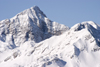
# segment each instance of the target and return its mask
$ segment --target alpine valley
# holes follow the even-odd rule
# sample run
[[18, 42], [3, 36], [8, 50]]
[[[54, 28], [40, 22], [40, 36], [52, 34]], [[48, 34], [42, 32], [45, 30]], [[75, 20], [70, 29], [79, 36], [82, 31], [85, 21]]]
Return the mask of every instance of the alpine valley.
[[17, 15], [10, 19], [7, 19], [0, 21], [0, 67], [100, 67], [100, 25], [97, 24], [92, 21], [87, 21], [80, 23], [76, 24], [70, 28], [62, 24], [52, 21], [46, 17], [46, 15], [40, 10], [38, 6], [34, 6], [19, 13]]

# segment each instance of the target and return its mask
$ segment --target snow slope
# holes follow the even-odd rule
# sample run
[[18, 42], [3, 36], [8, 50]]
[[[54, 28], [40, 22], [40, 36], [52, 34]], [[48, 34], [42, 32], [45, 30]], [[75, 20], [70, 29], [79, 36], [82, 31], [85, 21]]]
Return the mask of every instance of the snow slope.
[[[100, 26], [97, 24], [91, 21], [87, 21], [85, 22], [79, 23], [75, 25], [69, 29], [63, 25], [61, 25], [55, 22], [52, 22], [53, 24], [52, 28], [48, 23], [46, 19], [45, 21], [46, 24], [47, 22], [47, 25], [48, 31], [51, 32], [52, 36], [49, 37], [44, 40], [39, 40], [41, 41], [37, 42], [33, 39], [34, 40], [25, 40], [25, 42], [19, 41], [18, 42], [18, 43], [21, 42], [20, 46], [16, 46], [16, 42], [15, 44], [11, 44], [13, 43], [12, 35], [14, 34], [1, 35], [2, 36], [0, 40], [0, 67], [100, 67], [100, 33]], [[41, 28], [41, 25], [38, 26], [38, 23], [37, 25], [38, 29], [40, 26], [40, 29], [43, 29], [43, 27]], [[15, 48], [11, 49], [12, 45], [14, 47], [15, 45]], [[48, 29], [53, 28], [53, 31]], [[47, 32], [43, 35], [47, 36], [46, 35], [48, 32]], [[39, 31], [41, 30], [37, 30], [37, 28], [36, 27], [36, 31]], [[22, 13], [25, 13], [26, 15], [25, 11], [28, 11], [26, 10]], [[5, 28], [7, 26], [3, 26], [4, 29]], [[23, 35], [20, 35], [22, 36], [25, 34], [19, 33]], [[37, 33], [37, 35], [40, 35], [40, 33]], [[19, 38], [20, 36], [16, 36]], [[3, 23], [4, 21], [0, 22]], [[45, 16], [44, 13], [43, 16]], [[38, 21], [36, 22], [37, 24], [38, 22]], [[1, 26], [0, 30], [2, 28]], [[3, 38], [4, 36], [5, 38], [5, 39]], [[27, 23], [26, 26], [27, 28]], [[59, 33], [60, 30], [60, 35]], [[26, 18], [25, 16], [24, 18]], [[47, 19], [49, 18], [45, 18]], [[23, 21], [25, 21], [24, 19]], [[16, 24], [16, 22], [14, 23]], [[39, 23], [41, 24], [41, 22]], [[50, 21], [49, 23], [51, 23]], [[14, 26], [16, 27], [16, 25]], [[13, 41], [15, 42], [17, 41]], [[5, 47], [6, 46], [8, 47]]]

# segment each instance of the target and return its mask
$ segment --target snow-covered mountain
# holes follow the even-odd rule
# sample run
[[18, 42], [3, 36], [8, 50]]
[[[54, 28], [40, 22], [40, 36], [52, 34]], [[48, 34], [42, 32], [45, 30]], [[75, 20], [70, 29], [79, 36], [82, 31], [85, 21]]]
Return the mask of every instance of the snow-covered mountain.
[[5, 42], [11, 45], [10, 48], [14, 48], [21, 45], [22, 44], [27, 41], [35, 40], [33, 41], [38, 42], [39, 42], [48, 38], [54, 35], [59, 35], [66, 31], [67, 30], [68, 30], [70, 29], [66, 26], [65, 25], [54, 22], [48, 19], [44, 13], [36, 6], [33, 6], [35, 7], [31, 7], [30, 9], [25, 10], [22, 12], [13, 17], [14, 18], [4, 20], [0, 22], [0, 40], [3, 42]]
[[18, 14], [14, 17], [13, 18], [1, 21], [0, 22], [0, 67], [100, 67], [100, 30], [100, 26], [92, 21], [88, 21], [80, 23], [77, 24], [70, 28], [70, 29], [66, 26], [65, 25], [54, 22], [48, 19], [44, 13], [36, 6], [35, 7], [31, 7], [31, 8], [24, 11]]

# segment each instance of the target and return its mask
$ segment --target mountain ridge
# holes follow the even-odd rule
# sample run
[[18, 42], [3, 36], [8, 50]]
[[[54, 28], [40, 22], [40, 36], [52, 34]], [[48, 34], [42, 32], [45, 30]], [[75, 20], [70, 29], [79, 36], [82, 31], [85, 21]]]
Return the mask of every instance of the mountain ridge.
[[[80, 23], [77, 24], [70, 28], [66, 27], [65, 25], [54, 22], [48, 19], [44, 13], [36, 6], [23, 11], [24, 12], [19, 13], [15, 16], [13, 18], [1, 21], [0, 22], [0, 67], [99, 67], [100, 65], [100, 26], [92, 21], [87, 21]], [[95, 59], [95, 63], [94, 61]]]

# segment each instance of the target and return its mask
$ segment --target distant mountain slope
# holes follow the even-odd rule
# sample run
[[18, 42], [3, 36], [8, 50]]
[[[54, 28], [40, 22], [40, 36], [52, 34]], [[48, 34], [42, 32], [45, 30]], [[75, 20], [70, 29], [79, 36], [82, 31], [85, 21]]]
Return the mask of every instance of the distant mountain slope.
[[[4, 20], [0, 22], [0, 44], [0, 67], [100, 67], [100, 26], [92, 21], [88, 21], [76, 24], [72, 27], [70, 29], [67, 27], [61, 24], [59, 24], [55, 22], [50, 21], [41, 11], [39, 12], [39, 8], [36, 6], [24, 11], [20, 14], [17, 15], [9, 20], [8, 24], [7, 23], [8, 20]], [[14, 21], [17, 17], [19, 19], [15, 21]], [[33, 16], [33, 18], [35, 17], [37, 19], [32, 19]], [[57, 36], [52, 36], [54, 35], [59, 35]], [[31, 17], [31, 20], [28, 18]], [[30, 11], [28, 10], [33, 9]], [[41, 13], [43, 15], [40, 15]], [[33, 11], [35, 10], [36, 12]], [[11, 48], [14, 47], [13, 49]], [[37, 9], [38, 11], [36, 11]], [[39, 15], [37, 15], [38, 13]], [[36, 14], [33, 14], [34, 13]], [[14, 22], [11, 22], [12, 21]]]

